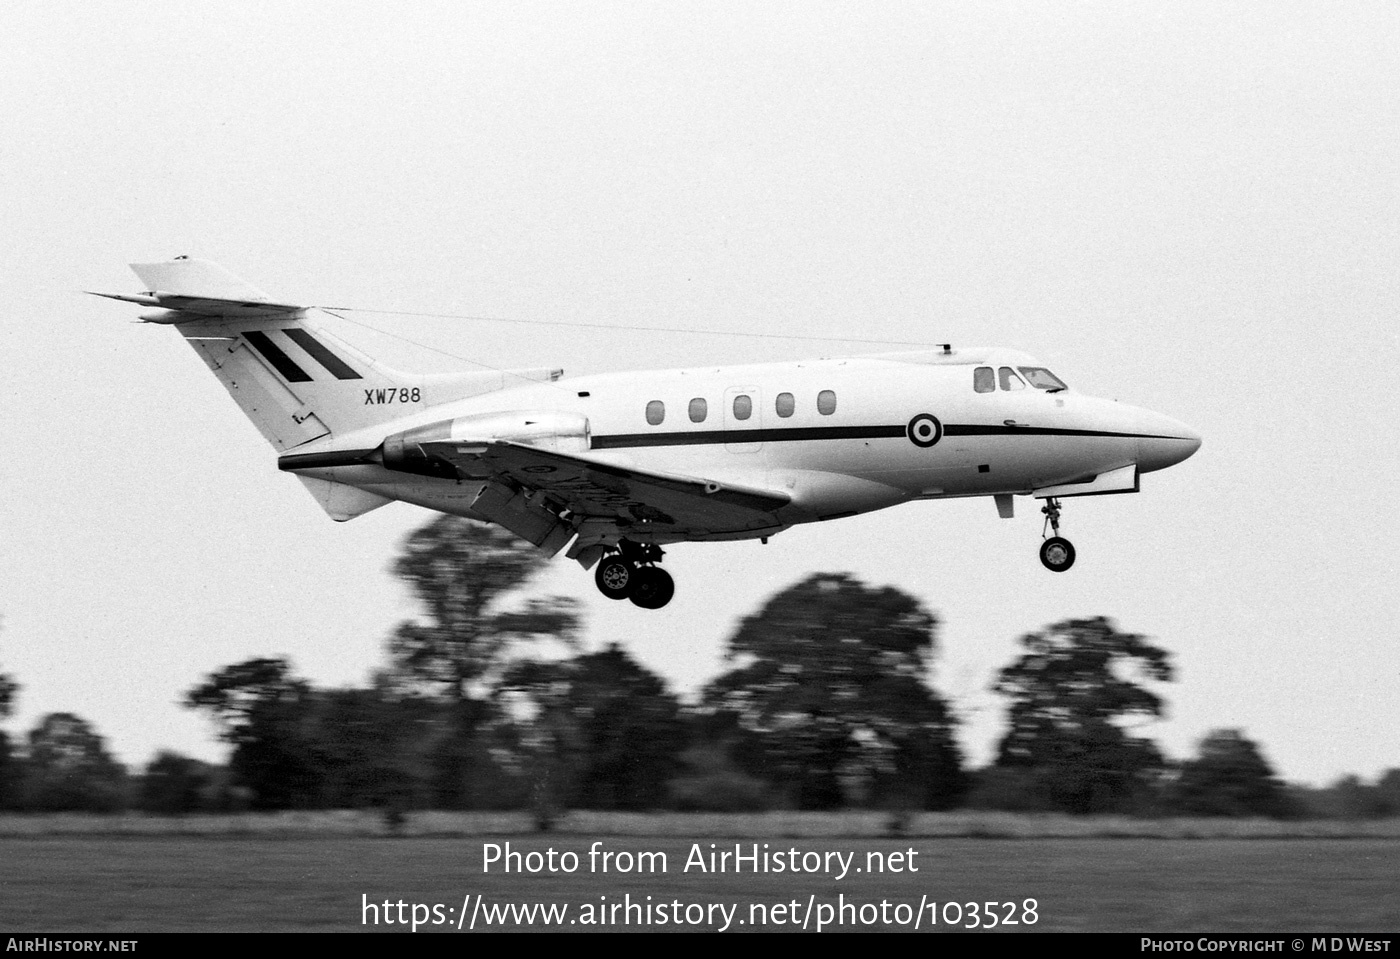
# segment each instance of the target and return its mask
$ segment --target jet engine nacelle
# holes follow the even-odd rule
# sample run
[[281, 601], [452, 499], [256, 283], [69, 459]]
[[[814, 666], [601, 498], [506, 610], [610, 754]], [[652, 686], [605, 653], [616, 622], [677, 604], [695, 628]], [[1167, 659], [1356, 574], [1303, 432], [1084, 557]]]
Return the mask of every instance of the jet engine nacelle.
[[382, 446], [383, 465], [390, 470], [455, 479], [463, 478], [457, 468], [424, 452], [421, 444], [436, 442], [450, 442], [468, 444], [507, 441], [563, 453], [586, 453], [590, 447], [590, 432], [588, 418], [580, 414], [552, 411], [533, 412], [510, 411], [463, 416], [418, 427], [386, 437]]

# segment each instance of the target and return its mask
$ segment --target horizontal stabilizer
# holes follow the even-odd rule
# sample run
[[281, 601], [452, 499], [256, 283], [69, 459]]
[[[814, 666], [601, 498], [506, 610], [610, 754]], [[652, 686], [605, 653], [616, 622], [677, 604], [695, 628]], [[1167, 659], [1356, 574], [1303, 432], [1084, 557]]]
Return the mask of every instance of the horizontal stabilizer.
[[165, 312], [141, 315], [143, 321], [166, 324], [177, 324], [199, 320], [275, 318], [291, 319], [301, 317], [308, 308], [298, 305], [242, 300], [230, 300], [172, 294], [160, 291], [139, 295], [112, 294], [88, 291], [93, 295], [160, 308]]
[[130, 265], [147, 287], [147, 292], [138, 295], [99, 293], [93, 295], [159, 308], [167, 312], [142, 315], [142, 319], [148, 322], [176, 324], [199, 320], [216, 319], [297, 318], [308, 308], [301, 305], [272, 302], [264, 292], [230, 273], [219, 265], [203, 260], [180, 258], [170, 262]]

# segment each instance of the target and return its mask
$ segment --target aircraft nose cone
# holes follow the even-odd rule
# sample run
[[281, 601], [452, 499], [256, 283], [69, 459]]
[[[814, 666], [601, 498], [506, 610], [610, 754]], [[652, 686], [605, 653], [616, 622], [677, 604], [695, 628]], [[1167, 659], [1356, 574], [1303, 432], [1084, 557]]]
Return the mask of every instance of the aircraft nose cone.
[[1147, 416], [1141, 426], [1138, 442], [1138, 463], [1140, 472], [1149, 472], [1166, 468], [1178, 464], [1193, 455], [1201, 447], [1202, 439], [1200, 434], [1183, 423], [1159, 414], [1152, 413]]

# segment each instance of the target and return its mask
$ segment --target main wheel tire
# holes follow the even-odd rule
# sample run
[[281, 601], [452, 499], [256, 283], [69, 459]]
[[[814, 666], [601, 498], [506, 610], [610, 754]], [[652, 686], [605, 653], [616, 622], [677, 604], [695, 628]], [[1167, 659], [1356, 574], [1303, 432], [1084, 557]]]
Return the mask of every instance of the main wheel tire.
[[674, 580], [664, 569], [652, 566], [635, 569], [633, 586], [629, 598], [633, 604], [646, 609], [658, 609], [668, 604], [674, 594]]
[[1066, 539], [1056, 536], [1045, 540], [1040, 548], [1040, 560], [1046, 568], [1055, 572], [1063, 572], [1071, 568], [1075, 561], [1076, 556], [1074, 546]]
[[637, 578], [638, 569], [618, 554], [605, 556], [599, 563], [595, 573], [595, 582], [600, 592], [609, 599], [620, 600], [628, 598]]

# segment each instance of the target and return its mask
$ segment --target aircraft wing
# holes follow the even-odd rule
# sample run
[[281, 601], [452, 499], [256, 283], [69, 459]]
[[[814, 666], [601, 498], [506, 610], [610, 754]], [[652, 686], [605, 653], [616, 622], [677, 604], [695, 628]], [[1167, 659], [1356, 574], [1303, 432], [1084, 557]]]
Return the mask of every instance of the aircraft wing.
[[585, 456], [560, 453], [505, 440], [479, 442], [445, 440], [419, 443], [425, 455], [449, 462], [464, 476], [500, 481], [540, 493], [580, 517], [619, 521], [621, 525], [647, 524], [659, 532], [664, 526], [687, 532], [729, 533], [783, 526], [774, 513], [791, 502], [785, 494], [697, 478], [614, 465]]

